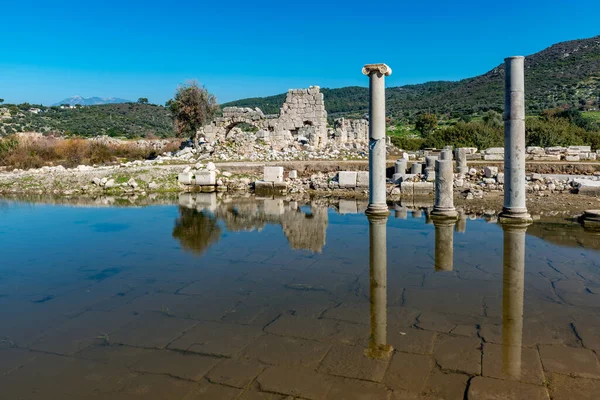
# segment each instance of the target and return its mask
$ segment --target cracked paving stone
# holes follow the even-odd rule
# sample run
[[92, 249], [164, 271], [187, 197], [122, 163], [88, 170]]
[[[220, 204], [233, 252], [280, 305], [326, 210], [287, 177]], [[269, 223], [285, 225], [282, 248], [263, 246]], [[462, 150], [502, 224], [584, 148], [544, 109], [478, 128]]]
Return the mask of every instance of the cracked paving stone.
[[282, 315], [273, 323], [266, 328], [266, 332], [282, 336], [287, 336], [313, 340], [327, 340], [333, 337], [337, 332], [336, 321], [329, 319], [321, 319], [300, 317], [289, 315]]
[[146, 374], [140, 374], [129, 379], [124, 383], [124, 387], [120, 392], [124, 399], [162, 400], [167, 399], [183, 399], [190, 400], [200, 398], [195, 396], [199, 390], [198, 383], [182, 380], [164, 375]]
[[199, 381], [220, 361], [218, 358], [204, 356], [193, 354], [185, 354], [173, 351], [165, 350], [156, 350], [145, 354], [136, 362], [131, 367], [131, 369], [140, 372], [158, 374], [164, 374], [188, 380]]
[[317, 367], [320, 362], [324, 358], [331, 346], [330, 344], [289, 337], [284, 337], [267, 334], [250, 343], [243, 353], [243, 358], [257, 360], [262, 363], [274, 365], [300, 365], [308, 367]]
[[383, 378], [390, 359], [375, 359], [366, 355], [366, 349], [359, 346], [338, 345], [334, 345], [323, 361], [319, 369], [319, 372], [343, 377], [380, 382]]
[[393, 357], [384, 379], [384, 383], [389, 387], [395, 390], [399, 390], [417, 394], [423, 391], [434, 362], [430, 356], [396, 352]]
[[436, 335], [436, 333], [434, 332], [411, 328], [391, 327], [388, 326], [388, 332], [387, 336], [388, 340], [388, 344], [392, 345], [395, 350], [403, 352], [419, 354], [431, 354], [433, 350], [433, 346]]
[[477, 375], [481, 374], [481, 341], [477, 338], [446, 336], [439, 336], [434, 351], [434, 357], [442, 369], [452, 371], [463, 372], [468, 374]]
[[544, 345], [539, 347], [543, 367], [545, 371], [580, 377], [600, 379], [600, 366], [595, 354], [591, 350], [583, 348], [576, 348], [552, 345]]
[[385, 387], [384, 385], [370, 382], [341, 378], [332, 378], [332, 385], [330, 390], [325, 399], [330, 400], [388, 400], [390, 397], [392, 392]]
[[296, 396], [312, 400], [323, 399], [330, 390], [332, 383], [330, 378], [326, 375], [318, 373], [311, 369], [296, 367], [268, 367], [262, 374], [258, 376], [257, 380], [262, 391]]
[[262, 334], [262, 330], [258, 327], [252, 326], [213, 322], [202, 322], [186, 332], [179, 338], [169, 345], [169, 349], [185, 351], [209, 355], [224, 357], [233, 357], [246, 347], [249, 343]]
[[428, 376], [426, 387], [422, 394], [426, 396], [426, 398], [443, 399], [463, 399], [465, 394], [469, 377], [467, 375], [454, 373], [445, 373], [435, 369], [429, 377]]
[[221, 385], [209, 383], [205, 383], [195, 392], [193, 396], [189, 397], [190, 400], [231, 400], [238, 399], [243, 390], [239, 389]]
[[110, 335], [110, 343], [130, 345], [130, 346], [148, 348], [164, 348], [170, 343], [199, 322], [188, 320], [165, 316], [158, 314], [144, 314], [136, 321], [126, 325], [116, 332]]
[[218, 364], [218, 365], [207, 374], [207, 379], [212, 382], [238, 388], [245, 388], [264, 370], [264, 366], [256, 362], [250, 361], [227, 359]]
[[548, 393], [545, 387], [520, 382], [503, 380], [483, 377], [474, 377], [470, 383], [467, 397], [470, 400], [519, 400], [523, 399], [532, 400], [549, 400]]
[[482, 375], [488, 377], [502, 379], [516, 380], [522, 382], [540, 385], [544, 383], [544, 375], [539, 355], [537, 350], [523, 347], [517, 348], [495, 344], [485, 343], [483, 349], [483, 358]]
[[23, 349], [11, 348], [7, 348], [3, 349], [0, 349], [0, 376], [7, 374], [12, 371], [21, 367], [27, 363], [35, 359], [37, 354], [28, 350]]
[[580, 400], [596, 400], [600, 391], [600, 380], [580, 378], [578, 378], [557, 374], [551, 374], [549, 377], [549, 388], [552, 400], [571, 400], [575, 399]]

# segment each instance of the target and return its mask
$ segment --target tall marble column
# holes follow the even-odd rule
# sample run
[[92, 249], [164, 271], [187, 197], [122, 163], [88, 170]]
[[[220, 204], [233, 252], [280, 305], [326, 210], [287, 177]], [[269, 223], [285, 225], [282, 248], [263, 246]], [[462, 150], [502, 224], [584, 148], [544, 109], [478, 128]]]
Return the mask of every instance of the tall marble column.
[[368, 215], [369, 223], [370, 251], [370, 321], [371, 330], [369, 344], [367, 351], [367, 355], [376, 358], [386, 358], [390, 356], [393, 349], [387, 342], [387, 256], [386, 231], [387, 215], [375, 214]]
[[386, 149], [385, 136], [386, 128], [385, 105], [385, 76], [391, 75], [392, 71], [390, 67], [385, 64], [366, 64], [362, 70], [363, 74], [369, 76], [370, 84], [369, 117], [369, 205], [366, 212], [368, 214], [390, 214], [386, 202]]
[[453, 238], [456, 219], [449, 219], [444, 217], [432, 216], [433, 223], [435, 227], [435, 271], [453, 271]]
[[454, 206], [453, 189], [454, 180], [453, 169], [453, 164], [452, 160], [445, 159], [447, 160], [435, 160], [435, 201], [432, 215], [444, 216], [450, 218], [456, 219], [457, 213]]
[[520, 56], [505, 58], [505, 88], [504, 133], [505, 158], [504, 163], [505, 182], [504, 187], [504, 207], [499, 216], [501, 222], [528, 222], [532, 220], [526, 209], [526, 179], [525, 160], [526, 156], [525, 137], [525, 108], [524, 85], [524, 57]]
[[503, 224], [504, 236], [503, 261], [503, 283], [502, 306], [502, 332], [503, 354], [502, 371], [505, 376], [512, 378], [518, 378], [521, 374], [522, 333], [523, 329], [524, 280], [525, 262], [525, 240], [528, 223], [518, 224]]

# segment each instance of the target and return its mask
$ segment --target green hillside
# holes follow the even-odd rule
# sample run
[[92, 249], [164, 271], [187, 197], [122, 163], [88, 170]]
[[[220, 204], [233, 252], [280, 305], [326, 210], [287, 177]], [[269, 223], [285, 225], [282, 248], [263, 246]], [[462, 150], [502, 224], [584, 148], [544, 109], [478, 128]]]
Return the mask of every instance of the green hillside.
[[[25, 105], [8, 105], [0, 106], [0, 134], [31, 131], [40, 132], [52, 132], [85, 136], [107, 135], [112, 136], [122, 136], [130, 138], [143, 137], [167, 137], [174, 136], [171, 116], [169, 111], [163, 106], [149, 104], [129, 103], [97, 105], [68, 109], [62, 109], [58, 107], [49, 107]], [[37, 113], [31, 112], [31, 106], [41, 110]]]
[[[536, 113], [546, 109], [565, 105], [576, 106], [584, 109], [600, 107], [600, 35], [592, 38], [559, 43], [525, 58], [527, 108], [529, 113]], [[391, 117], [408, 117], [421, 112], [452, 115], [469, 115], [492, 109], [499, 111], [503, 109], [504, 64], [500, 64], [485, 74], [455, 82], [447, 82], [443, 81], [389, 88], [386, 92], [388, 113]], [[330, 117], [349, 115], [356, 116], [363, 114], [368, 111], [368, 91], [366, 87], [345, 87], [337, 89], [322, 89], [325, 99], [325, 105]], [[259, 107], [267, 114], [278, 113], [285, 98], [285, 93], [273, 96], [240, 100], [224, 104], [222, 106], [236, 106]]]

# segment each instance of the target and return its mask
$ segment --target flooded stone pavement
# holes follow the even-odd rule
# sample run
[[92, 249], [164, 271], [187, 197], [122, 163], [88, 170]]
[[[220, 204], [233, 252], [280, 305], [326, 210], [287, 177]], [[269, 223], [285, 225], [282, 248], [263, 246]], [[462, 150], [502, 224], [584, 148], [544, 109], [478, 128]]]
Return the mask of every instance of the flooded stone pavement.
[[463, 215], [455, 225], [429, 219], [426, 209], [412, 209], [396, 204], [389, 219], [369, 221], [363, 213], [367, 205], [344, 199], [333, 209], [316, 201], [304, 204], [280, 199], [218, 198], [213, 194], [182, 195], [180, 204], [143, 207], [80, 207], [0, 201], [0, 399], [564, 399], [595, 399], [600, 388], [600, 237], [562, 218], [542, 219], [527, 227], [503, 228], [497, 224]]

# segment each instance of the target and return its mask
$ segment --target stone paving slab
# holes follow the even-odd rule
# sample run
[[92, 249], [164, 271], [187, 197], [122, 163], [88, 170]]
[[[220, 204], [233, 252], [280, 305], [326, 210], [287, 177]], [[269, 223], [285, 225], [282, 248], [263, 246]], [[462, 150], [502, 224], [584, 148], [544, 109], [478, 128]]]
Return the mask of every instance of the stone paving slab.
[[317, 373], [313, 370], [299, 367], [268, 367], [262, 374], [258, 376], [257, 380], [262, 391], [284, 394], [313, 400], [322, 399], [327, 395], [332, 385], [331, 379], [326, 375]]
[[549, 400], [548, 392], [545, 387], [539, 386], [513, 381], [509, 381], [483, 377], [476, 377], [471, 380], [467, 396], [469, 400], [520, 400], [524, 399], [531, 400]]
[[240, 389], [216, 384], [209, 383], [205, 383], [188, 399], [193, 400], [217, 400], [215, 399], [224, 400], [231, 400], [238, 399], [242, 392]]
[[544, 345], [539, 347], [543, 367], [545, 371], [574, 376], [589, 378], [600, 379], [600, 366], [597, 358], [593, 351], [583, 348], [575, 348], [563, 346], [558, 346]]
[[389, 359], [377, 359], [371, 358], [365, 354], [365, 348], [357, 346], [351, 346], [336, 344], [332, 348], [323, 361], [318, 371], [322, 373], [349, 378], [381, 382], [388, 367]]
[[246, 359], [256, 360], [262, 363], [274, 365], [301, 366], [316, 368], [323, 359], [331, 347], [331, 344], [297, 338], [276, 336], [278, 335], [267, 334], [260, 337], [248, 345], [244, 351], [242, 357]]
[[178, 378], [200, 382], [207, 372], [216, 366], [220, 360], [214, 357], [210, 357], [193, 354], [186, 354], [178, 352], [166, 350], [155, 350], [147, 353], [142, 356], [135, 362], [131, 365], [131, 369], [138, 372], [158, 374], [163, 374]]
[[427, 380], [433, 366], [433, 359], [429, 356], [396, 352], [393, 356], [384, 379], [384, 383], [389, 387], [395, 390], [399, 390], [419, 394], [424, 390]]
[[463, 372], [469, 374], [477, 375], [481, 374], [481, 339], [457, 336], [440, 335], [435, 345], [434, 352], [434, 358], [443, 370]]
[[300, 317], [289, 315], [283, 315], [266, 328], [266, 332], [278, 335], [314, 340], [320, 340], [324, 341], [332, 338], [337, 333], [336, 321], [329, 319], [321, 319]]
[[412, 328], [392, 327], [388, 326], [387, 342], [396, 350], [402, 352], [420, 354], [431, 354], [436, 336], [435, 332], [428, 331]]
[[169, 349], [185, 351], [208, 355], [224, 357], [232, 357], [237, 354], [256, 338], [262, 334], [262, 330], [258, 327], [245, 325], [240, 325], [212, 322], [202, 322], [190, 329], [169, 345]]
[[110, 343], [130, 345], [130, 346], [148, 348], [156, 348], [160, 349], [164, 348], [170, 343], [182, 335], [187, 330], [191, 328], [199, 322], [188, 320], [152, 313], [148, 313], [142, 315], [139, 319], [132, 323], [126, 325], [116, 332], [110, 335]]
[[580, 378], [578, 378], [557, 374], [549, 374], [549, 389], [552, 400], [571, 400], [575, 399], [580, 400], [596, 400], [600, 391], [600, 380]]
[[330, 389], [325, 398], [327, 400], [389, 400], [393, 391], [387, 389], [384, 385], [370, 382], [341, 378], [331, 378], [332, 384]]
[[467, 375], [455, 373], [445, 373], [438, 370], [434, 370], [427, 380], [426, 388], [423, 392], [427, 399], [431, 398], [434, 399], [463, 399], [467, 388], [467, 383], [469, 379]]
[[165, 399], [195, 399], [200, 389], [198, 383], [178, 379], [164, 375], [146, 374], [140, 374], [126, 380], [123, 385], [123, 388], [116, 394], [111, 393], [109, 398], [112, 399], [119, 395], [124, 399], [164, 400]]
[[221, 362], [213, 369], [208, 373], [207, 378], [210, 382], [238, 388], [245, 388], [249, 386], [259, 374], [263, 371], [265, 367], [257, 362], [253, 361], [226, 359]]
[[513, 380], [540, 385], [544, 383], [545, 379], [539, 355], [537, 349], [521, 348], [520, 353], [518, 359], [512, 360], [509, 355], [514, 354], [515, 350], [510, 347], [496, 344], [486, 343], [483, 348], [483, 358], [482, 375], [488, 377]]
[[35, 359], [38, 354], [25, 349], [9, 348], [2, 348], [0, 351], [0, 376], [7, 374], [14, 370], [18, 369], [27, 363]]

